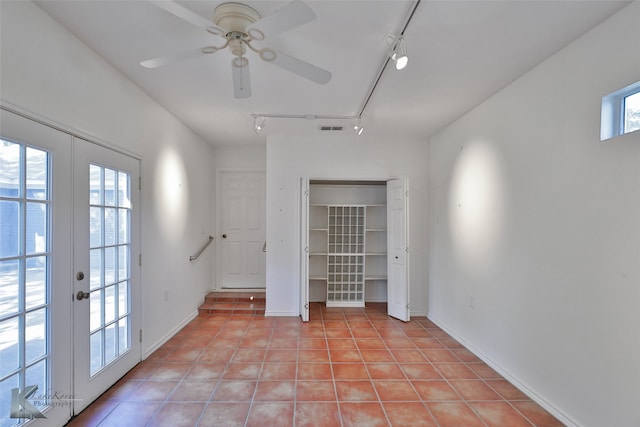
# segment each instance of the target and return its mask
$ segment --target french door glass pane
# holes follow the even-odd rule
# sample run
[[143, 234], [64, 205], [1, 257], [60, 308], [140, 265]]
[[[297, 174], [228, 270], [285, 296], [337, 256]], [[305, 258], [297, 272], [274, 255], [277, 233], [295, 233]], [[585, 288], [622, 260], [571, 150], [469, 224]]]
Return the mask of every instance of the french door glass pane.
[[29, 147], [26, 147], [26, 194], [28, 199], [47, 200], [47, 191], [48, 187], [45, 184], [48, 174], [47, 152], [41, 150]]
[[0, 322], [0, 377], [4, 377], [9, 374], [20, 368], [19, 345], [19, 317], [14, 317]]
[[130, 191], [130, 178], [127, 173], [96, 165], [90, 165], [90, 284], [91, 288], [90, 305], [90, 376], [94, 375], [125, 352], [130, 348], [129, 314], [128, 303], [129, 299], [130, 259], [130, 220], [131, 216]]
[[[50, 187], [50, 154], [42, 150], [11, 141], [0, 140], [0, 368], [0, 426], [20, 424], [28, 420], [10, 418], [9, 406], [12, 389], [17, 388], [22, 390], [27, 386], [37, 386], [37, 392], [41, 395], [46, 393], [49, 385], [50, 333], [49, 317], [50, 303], [49, 297], [51, 285], [48, 272], [50, 265], [50, 213], [52, 198]], [[36, 407], [44, 407], [46, 402], [32, 402]]]
[[46, 274], [48, 266], [47, 265], [47, 256], [30, 257], [26, 259], [26, 271], [25, 275], [26, 295], [25, 308], [28, 309], [34, 308], [46, 304], [46, 287], [47, 279]]
[[0, 241], [0, 257], [8, 257], [17, 256], [19, 252], [20, 224], [21, 225], [20, 203], [6, 200], [0, 200], [0, 234], [2, 238]]
[[96, 248], [102, 246], [102, 220], [103, 222], [102, 209], [99, 207], [90, 207], [90, 213], [89, 228], [90, 226], [89, 240], [90, 248]]
[[40, 358], [46, 354], [46, 309], [42, 309], [26, 313], [25, 318], [25, 359], [27, 363], [33, 362]]
[[46, 203], [34, 202], [26, 202], [26, 234], [25, 238], [26, 242], [26, 254], [29, 255], [37, 253], [42, 253], [46, 251], [46, 219], [48, 215], [47, 210], [48, 207]]
[[0, 317], [6, 317], [18, 313], [19, 307], [19, 279], [20, 261], [17, 259], [0, 261]]
[[102, 248], [96, 249], [90, 249], [90, 290], [96, 289], [100, 287], [102, 283], [102, 278], [101, 274], [102, 268]]

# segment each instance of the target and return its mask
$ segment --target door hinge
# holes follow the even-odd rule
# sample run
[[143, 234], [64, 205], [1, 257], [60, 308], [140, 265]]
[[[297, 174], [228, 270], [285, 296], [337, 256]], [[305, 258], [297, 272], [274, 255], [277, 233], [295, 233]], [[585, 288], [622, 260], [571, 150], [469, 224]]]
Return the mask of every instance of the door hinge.
[[307, 196], [309, 196], [309, 191], [307, 188], [304, 192], [305, 196], [309, 197]]
[[410, 308], [410, 306], [407, 302], [406, 307], [406, 309], [409, 310]]
[[142, 264], [142, 256], [143, 255], [139, 254], [139, 266], [143, 265]]
[[142, 333], [142, 329], [140, 329], [139, 332], [139, 342], [142, 343], [142, 337], [143, 337]]
[[308, 253], [309, 253], [309, 247], [307, 247], [309, 246], [305, 247], [305, 252]]
[[407, 252], [405, 253], [409, 253], [409, 247], [406, 247], [405, 251]]
[[308, 310], [309, 308], [309, 304], [308, 303], [304, 305], [304, 308]]
[[409, 191], [407, 191], [409, 190], [405, 191], [405, 196], [408, 197], [409, 197]]

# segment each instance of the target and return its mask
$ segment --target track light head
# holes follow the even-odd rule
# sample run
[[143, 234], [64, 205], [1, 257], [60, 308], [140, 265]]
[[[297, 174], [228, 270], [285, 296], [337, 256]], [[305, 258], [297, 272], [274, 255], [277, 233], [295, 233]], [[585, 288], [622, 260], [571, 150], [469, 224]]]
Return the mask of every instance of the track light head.
[[406, 49], [404, 39], [405, 38], [401, 35], [389, 35], [386, 40], [389, 47], [389, 54], [390, 58], [394, 61], [396, 69], [401, 70], [407, 66], [408, 62], [408, 57], [406, 53]]
[[256, 134], [259, 134], [263, 129], [265, 125], [265, 118], [262, 116], [254, 116], [253, 129]]
[[357, 136], [361, 135], [363, 133], [364, 129], [361, 124], [361, 119], [358, 117], [356, 121], [354, 122], [353, 129]]

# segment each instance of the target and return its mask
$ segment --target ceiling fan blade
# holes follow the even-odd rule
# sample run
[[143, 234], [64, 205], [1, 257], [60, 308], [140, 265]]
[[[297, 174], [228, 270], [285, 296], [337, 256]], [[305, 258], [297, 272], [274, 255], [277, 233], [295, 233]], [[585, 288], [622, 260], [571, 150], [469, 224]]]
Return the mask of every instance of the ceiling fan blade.
[[170, 13], [177, 17], [186, 21], [197, 27], [201, 28], [205, 30], [212, 29], [216, 30], [220, 34], [225, 34], [225, 31], [210, 21], [173, 1], [161, 0], [149, 0], [153, 5]]
[[277, 51], [276, 58], [272, 61], [268, 61], [268, 62], [284, 69], [316, 83], [323, 85], [329, 82], [333, 75], [328, 71], [311, 64], [299, 59]]
[[257, 21], [248, 28], [249, 32], [252, 29], [258, 30], [268, 37], [273, 36], [316, 19], [316, 14], [306, 3], [296, 0]]
[[140, 65], [146, 68], [150, 68], [152, 69], [157, 68], [173, 63], [197, 57], [203, 54], [201, 49], [192, 49], [190, 50], [167, 56], [154, 58], [142, 61]]
[[232, 60], [231, 64], [233, 81], [234, 93], [235, 98], [247, 98], [251, 96], [251, 86], [249, 68], [249, 63], [247, 59], [243, 57], [237, 57]]

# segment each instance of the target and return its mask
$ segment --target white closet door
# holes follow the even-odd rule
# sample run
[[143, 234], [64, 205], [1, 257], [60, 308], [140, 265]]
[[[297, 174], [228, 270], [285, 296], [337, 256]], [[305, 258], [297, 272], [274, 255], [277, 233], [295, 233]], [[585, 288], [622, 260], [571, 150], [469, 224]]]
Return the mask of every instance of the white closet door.
[[387, 181], [387, 235], [388, 307], [388, 314], [403, 321], [409, 321], [410, 317], [409, 301], [408, 250], [408, 183], [405, 177]]
[[300, 304], [299, 311], [303, 322], [309, 322], [309, 182], [308, 178], [301, 178], [300, 183], [300, 204], [301, 208], [300, 225], [301, 241], [300, 260]]

